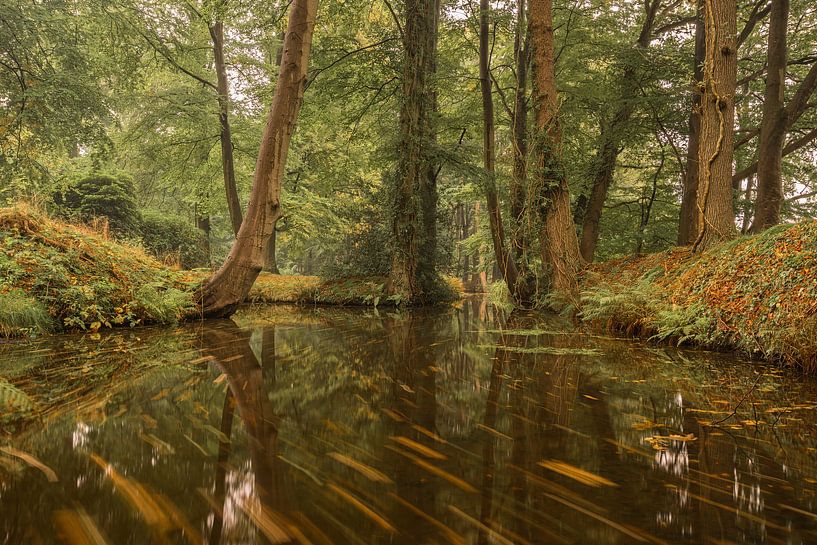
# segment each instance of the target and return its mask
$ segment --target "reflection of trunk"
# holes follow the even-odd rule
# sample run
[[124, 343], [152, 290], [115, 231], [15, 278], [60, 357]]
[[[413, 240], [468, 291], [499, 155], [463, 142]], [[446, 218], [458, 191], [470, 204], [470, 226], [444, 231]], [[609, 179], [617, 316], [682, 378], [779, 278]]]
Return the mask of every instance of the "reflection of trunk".
[[[482, 481], [479, 519], [482, 524], [477, 541], [478, 545], [487, 545], [492, 532], [486, 531], [490, 524], [493, 507], [494, 485], [494, 477], [496, 470], [494, 435], [485, 430], [483, 441], [482, 466]], [[487, 430], [495, 430], [501, 390], [503, 380], [502, 376], [505, 371], [505, 361], [508, 353], [500, 348], [497, 348], [492, 362], [489, 387], [483, 423]], [[504, 346], [507, 342], [503, 335], [500, 344]]]
[[209, 545], [220, 545], [223, 526], [223, 514], [226, 496], [226, 484], [227, 464], [229, 460], [231, 445], [232, 426], [235, 403], [232, 391], [228, 389], [226, 393], [222, 413], [220, 431], [225, 440], [219, 440], [219, 445], [216, 466], [216, 474], [214, 490], [214, 499], [218, 508], [214, 514], [212, 531], [209, 540]]
[[783, 199], [782, 172], [782, 155], [787, 129], [784, 101], [787, 55], [786, 35], [789, 10], [789, 0], [772, 0], [769, 27], [767, 59], [767, 73], [758, 151], [757, 190], [757, 198], [751, 231], [756, 234], [778, 223], [780, 219], [780, 211]]
[[693, 74], [694, 86], [692, 97], [692, 107], [689, 118], [689, 131], [685, 177], [683, 181], [683, 189], [679, 220], [678, 245], [688, 245], [693, 243], [697, 236], [696, 221], [696, 210], [698, 183], [698, 159], [700, 132], [701, 87], [703, 78], [703, 66], [705, 55], [705, 25], [703, 19], [703, 0], [698, 0], [697, 13], [695, 29], [695, 48]]
[[548, 268], [547, 291], [562, 293], [575, 300], [578, 295], [577, 272], [581, 265], [578, 242], [569, 204], [569, 193], [561, 156], [561, 137], [558, 119], [554, 65], [552, 0], [530, 0], [530, 30], [533, 65], [533, 100], [537, 129], [536, 145], [534, 150], [535, 170], [531, 175], [529, 195], [531, 212], [539, 223], [543, 262]]
[[428, 107], [429, 93], [428, 77], [433, 55], [431, 48], [437, 41], [432, 39], [436, 8], [436, 0], [407, 0], [405, 5], [404, 50], [404, 62], [402, 80], [403, 97], [399, 117], [399, 157], [392, 195], [392, 215], [391, 222], [394, 247], [387, 291], [407, 301], [422, 302], [428, 295], [434, 280], [434, 264], [420, 255], [425, 247], [426, 229], [431, 219], [432, 194], [436, 197], [427, 178], [429, 173], [427, 148], [429, 133]]
[[483, 157], [485, 173], [484, 178], [485, 190], [492, 242], [497, 265], [500, 273], [511, 293], [515, 292], [517, 277], [516, 267], [505, 245], [505, 235], [495, 178], [495, 139], [494, 116], [492, 93], [492, 84], [490, 74], [489, 15], [490, 6], [488, 0], [480, 0], [479, 66], [483, 119]]
[[699, 147], [699, 172], [697, 236], [694, 249], [704, 249], [720, 241], [732, 238], [735, 234], [734, 216], [732, 198], [732, 166], [734, 150], [733, 142], [737, 64], [736, 33], [736, 0], [705, 0], [706, 46], [701, 113], [701, 135]]
[[[622, 149], [622, 141], [634, 109], [634, 98], [638, 91], [638, 65], [642, 60], [638, 59], [627, 60], [621, 79], [619, 94], [620, 104], [611, 122], [602, 124], [599, 147], [591, 176], [593, 183], [584, 213], [580, 248], [583, 259], [588, 262], [592, 262], [599, 237], [600, 220], [610, 185], [612, 184], [617, 158]], [[633, 56], [641, 56], [643, 51], [649, 47], [652, 31], [660, 0], [645, 1], [645, 17]]]
[[217, 83], [220, 129], [220, 138], [222, 158], [222, 168], [228, 208], [234, 233], [238, 234], [242, 221], [242, 212], [237, 189], [234, 167], [233, 148], [229, 118], [229, 92], [224, 55], [224, 44], [223, 25], [222, 21], [216, 21], [209, 29], [213, 46]]
[[204, 316], [213, 317], [230, 315], [245, 298], [262, 268], [264, 263], [264, 254], [276, 221], [280, 216], [280, 192], [289, 145], [301, 105], [318, 0], [294, 0], [291, 8], [288, 31], [286, 35], [284, 54], [275, 93], [262, 139], [256, 166], [252, 192], [246, 216], [227, 259], [216, 274], [206, 282], [197, 296]]
[[[420, 312], [388, 320], [384, 323], [391, 351], [392, 371], [391, 409], [399, 418], [393, 422], [393, 437], [405, 437], [432, 450], [440, 448], [428, 435], [437, 433], [437, 387], [436, 372], [430, 368], [439, 362], [444, 345], [438, 341], [445, 327], [428, 313]], [[438, 529], [429, 526], [428, 517], [437, 518], [437, 497], [440, 481], [399, 452], [406, 452], [400, 447], [385, 450], [391, 467], [396, 489], [393, 497], [397, 500], [395, 507], [398, 511], [394, 518], [406, 521], [407, 526], [414, 535], [429, 535]], [[447, 318], [444, 314], [439, 320]]]
[[205, 328], [202, 337], [207, 351], [215, 360], [226, 377], [228, 386], [249, 439], [249, 445], [256, 481], [256, 491], [263, 506], [268, 507], [278, 506], [281, 500], [280, 487], [280, 475], [277, 466], [277, 419], [267, 394], [263, 367], [259, 363], [254, 354], [250, 345], [251, 334], [230, 323], [229, 324]]

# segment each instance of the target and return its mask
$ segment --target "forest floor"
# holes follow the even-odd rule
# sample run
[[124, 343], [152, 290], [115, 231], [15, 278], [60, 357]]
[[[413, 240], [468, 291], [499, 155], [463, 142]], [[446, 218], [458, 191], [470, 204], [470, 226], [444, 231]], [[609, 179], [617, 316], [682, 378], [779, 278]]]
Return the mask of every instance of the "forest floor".
[[817, 372], [817, 220], [790, 225], [781, 225], [754, 236], [743, 236], [694, 255], [689, 248], [678, 248], [645, 256], [619, 259], [593, 265], [582, 275], [582, 319], [593, 327], [637, 337], [716, 349], [735, 350], [798, 367], [808, 372]]
[[[97, 331], [102, 328], [143, 324], [174, 323], [197, 316], [192, 294], [197, 286], [209, 276], [210, 270], [179, 271], [168, 267], [138, 247], [111, 241], [107, 236], [88, 227], [59, 221], [34, 208], [23, 205], [0, 210], [0, 338], [73, 330]], [[285, 303], [325, 305], [392, 305], [396, 303], [385, 294], [385, 279], [364, 277], [329, 279], [313, 276], [275, 275], [262, 272], [249, 294], [249, 302], [258, 304]], [[445, 278], [453, 297], [462, 292], [462, 286], [457, 280]]]

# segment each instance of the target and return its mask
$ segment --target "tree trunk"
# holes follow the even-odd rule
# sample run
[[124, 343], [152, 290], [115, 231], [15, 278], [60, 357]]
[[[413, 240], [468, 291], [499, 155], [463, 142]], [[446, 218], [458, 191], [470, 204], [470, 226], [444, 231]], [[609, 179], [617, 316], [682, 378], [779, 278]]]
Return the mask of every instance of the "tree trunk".
[[545, 285], [548, 292], [560, 292], [575, 301], [578, 297], [577, 273], [582, 264], [575, 228], [570, 209], [568, 188], [561, 157], [561, 134], [558, 120], [553, 41], [552, 0], [530, 0], [530, 12], [529, 19], [533, 67], [533, 85], [532, 96], [537, 132], [534, 151], [535, 169], [529, 176], [530, 186], [528, 191], [531, 213], [535, 215], [540, 233], [542, 256], [549, 277]]
[[224, 46], [223, 25], [222, 21], [216, 21], [209, 29], [213, 46], [215, 66], [217, 78], [217, 86], [219, 110], [221, 152], [222, 156], [222, 167], [227, 203], [234, 234], [238, 234], [243, 220], [241, 207], [237, 189], [234, 167], [233, 148], [229, 118], [229, 90], [224, 57]]
[[772, 0], [772, 7], [770, 15], [767, 60], [767, 72], [758, 153], [757, 190], [757, 199], [751, 232], [758, 233], [780, 222], [780, 211], [783, 199], [782, 172], [782, 154], [786, 136], [787, 122], [785, 114], [784, 99], [787, 57], [787, 45], [786, 38], [789, 9], [789, 0]]
[[[633, 100], [638, 91], [638, 66], [640, 59], [628, 61], [623, 72], [619, 92], [620, 105], [610, 124], [603, 124], [599, 147], [592, 175], [593, 184], [584, 213], [580, 248], [583, 259], [588, 262], [592, 262], [599, 237], [600, 222], [604, 205], [610, 185], [612, 184], [617, 157], [621, 150], [621, 142], [631, 119], [634, 108]], [[656, 16], [661, 0], [645, 1], [645, 17], [636, 46], [636, 56], [649, 47]]]
[[517, 279], [511, 294], [521, 306], [531, 306], [535, 286], [527, 262], [528, 240], [525, 222], [528, 144], [527, 139], [527, 118], [528, 114], [527, 89], [529, 54], [527, 26], [527, 0], [518, 0], [514, 47], [514, 52], [516, 71], [516, 83], [511, 131], [513, 158], [513, 169], [510, 187], [511, 235], [511, 254], [516, 267]]
[[693, 250], [705, 249], [718, 242], [735, 237], [735, 223], [732, 194], [732, 175], [736, 80], [737, 69], [736, 28], [736, 0], [705, 0], [706, 48], [701, 106], [701, 135], [699, 147], [699, 184], [697, 201], [698, 217], [698, 233]]
[[[421, 276], [421, 280], [425, 282], [424, 291], [427, 291], [436, 278], [435, 272], [437, 257], [437, 210], [438, 194], [437, 189], [438, 161], [432, 160], [431, 155], [427, 151], [425, 156], [427, 172], [421, 179], [421, 198], [423, 233], [421, 249], [419, 257], [419, 272]], [[433, 12], [429, 14], [428, 53], [427, 89], [428, 95], [428, 111], [426, 120], [427, 148], [432, 148], [436, 145], [435, 124], [438, 109], [435, 77], [436, 73], [436, 58], [437, 38], [440, 7], [439, 0], [431, 0]]]
[[264, 270], [272, 274], [280, 274], [277, 264], [276, 253], [276, 246], [277, 232], [275, 229], [275, 225], [273, 225], [273, 229], [267, 247], [265, 258]]
[[495, 178], [495, 135], [494, 114], [490, 68], [489, 21], [490, 5], [489, 0], [480, 0], [479, 66], [481, 97], [482, 95], [483, 127], [483, 147], [484, 181], [487, 208], [488, 212], [493, 247], [497, 265], [501, 276], [512, 294], [516, 292], [517, 272], [516, 267], [505, 244], [505, 236]]
[[399, 157], [392, 195], [392, 230], [394, 249], [388, 286], [388, 292], [410, 303], [424, 303], [429, 295], [428, 290], [434, 280], [429, 274], [433, 275], [433, 265], [419, 256], [425, 245], [425, 225], [423, 214], [428, 214], [429, 198], [423, 199], [423, 192], [428, 190], [428, 154], [427, 149], [429, 92], [427, 80], [432, 54], [430, 50], [434, 42], [429, 38], [432, 32], [436, 4], [435, 0], [407, 0], [405, 4], [406, 21], [404, 27], [404, 62], [402, 80], [403, 97], [399, 117]]
[[678, 246], [691, 245], [697, 239], [697, 202], [698, 180], [698, 160], [701, 120], [700, 116], [701, 108], [701, 94], [703, 75], [703, 67], [705, 56], [705, 29], [703, 0], [698, 0], [697, 13], [695, 29], [695, 47], [693, 72], [694, 86], [692, 97], [692, 107], [689, 117], [689, 132], [685, 176], [683, 182], [683, 191], [679, 219]]
[[203, 286], [197, 298], [205, 317], [228, 317], [246, 297], [264, 264], [264, 255], [276, 221], [281, 216], [280, 203], [281, 184], [284, 176], [287, 153], [302, 101], [312, 36], [317, 8], [317, 0], [293, 0], [285, 42], [283, 59], [274, 96], [261, 142], [247, 214], [229, 254], [221, 268]]
[[201, 230], [204, 235], [204, 247], [209, 265], [212, 266], [211, 244], [210, 239], [211, 231], [210, 216], [199, 216], [196, 213], [196, 227]]

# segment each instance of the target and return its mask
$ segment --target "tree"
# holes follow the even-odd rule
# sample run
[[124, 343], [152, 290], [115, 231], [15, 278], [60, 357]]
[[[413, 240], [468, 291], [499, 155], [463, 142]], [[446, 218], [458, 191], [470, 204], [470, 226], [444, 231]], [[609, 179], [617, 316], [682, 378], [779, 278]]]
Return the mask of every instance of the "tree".
[[275, 223], [281, 214], [281, 185], [284, 174], [288, 150], [301, 105], [307, 76], [307, 68], [317, 8], [317, 0], [293, 0], [284, 46], [284, 52], [274, 97], [269, 112], [257, 160], [252, 190], [246, 216], [228, 256], [221, 268], [203, 285], [198, 295], [198, 302], [205, 317], [221, 317], [230, 315], [245, 298], [263, 267], [265, 254]]
[[552, 0], [530, 0], [529, 20], [532, 52], [533, 74], [532, 99], [537, 131], [534, 142], [533, 159], [533, 170], [529, 174], [529, 186], [530, 212], [536, 216], [540, 234], [542, 261], [548, 267], [547, 292], [559, 292], [574, 300], [578, 297], [577, 273], [582, 264], [575, 228], [570, 211], [569, 193], [561, 155], [561, 131], [559, 123], [554, 61]]
[[509, 250], [506, 246], [504, 227], [496, 184], [495, 159], [496, 154], [492, 84], [490, 73], [489, 16], [490, 12], [490, 4], [488, 0], [480, 0], [479, 47], [479, 74], [483, 116], [483, 147], [484, 187], [491, 232], [492, 243], [497, 264], [510, 292], [515, 295], [518, 273], [516, 267], [516, 262], [512, 258]]
[[697, 232], [695, 228], [697, 219], [696, 200], [698, 185], [698, 161], [700, 130], [701, 91], [703, 76], [703, 66], [705, 55], [705, 26], [703, 16], [704, 9], [702, 0], [698, 0], [696, 10], [694, 38], [693, 80], [692, 105], [689, 116], [686, 162], [686, 169], [683, 182], [682, 199], [679, 215], [678, 245], [688, 245], [694, 242]]
[[705, 56], [701, 104], [701, 132], [698, 161], [699, 179], [697, 202], [698, 212], [697, 228], [698, 234], [693, 249], [704, 249], [717, 242], [731, 238], [736, 234], [732, 201], [732, 167], [734, 151], [734, 136], [735, 96], [737, 76], [737, 54], [736, 5], [734, 0], [704, 0], [705, 40]]
[[433, 290], [436, 279], [435, 264], [431, 255], [420, 256], [426, 247], [431, 222], [436, 220], [436, 192], [431, 186], [428, 149], [430, 92], [428, 78], [436, 42], [433, 37], [436, 27], [436, 0], [407, 0], [405, 4], [405, 24], [403, 30], [404, 57], [402, 79], [402, 101], [399, 117], [399, 157], [392, 190], [392, 232], [394, 248], [388, 285], [389, 292], [405, 301], [417, 303], [427, 301]]
[[[621, 77], [619, 96], [620, 104], [611, 121], [604, 124], [600, 137], [600, 142], [591, 174], [592, 186], [583, 219], [580, 249], [584, 261], [592, 262], [599, 237], [599, 224], [609, 188], [612, 183], [617, 158], [621, 150], [623, 136], [632, 116], [639, 83], [639, 69], [640, 59], [627, 61]], [[644, 19], [634, 52], [639, 57], [649, 47], [655, 22], [662, 0], [652, 0], [644, 3]]]
[[[222, 159], [222, 168], [228, 208], [234, 233], [238, 234], [243, 218], [237, 189], [233, 153], [233, 146], [229, 116], [229, 83], [227, 77], [224, 55], [224, 40], [223, 23], [221, 19], [221, 15], [217, 12], [215, 20], [209, 27], [213, 48], [215, 69], [217, 78], [218, 105], [219, 105], [220, 140]], [[222, 4], [215, 9], [222, 9]]]

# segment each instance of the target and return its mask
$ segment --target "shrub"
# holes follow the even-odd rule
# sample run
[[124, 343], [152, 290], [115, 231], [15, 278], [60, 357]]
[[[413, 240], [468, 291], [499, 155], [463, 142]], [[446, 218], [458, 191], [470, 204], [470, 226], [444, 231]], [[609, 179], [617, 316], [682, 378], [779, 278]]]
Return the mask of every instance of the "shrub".
[[192, 225], [185, 219], [179, 216], [163, 214], [155, 211], [144, 211], [142, 217], [141, 238], [144, 246], [148, 251], [161, 260], [167, 261], [167, 257], [176, 258], [182, 268], [189, 269], [209, 266], [209, 257], [207, 253], [207, 240], [203, 232]]
[[133, 180], [125, 174], [111, 174], [95, 172], [68, 182], [68, 186], [54, 196], [54, 201], [62, 215], [69, 217], [77, 217], [84, 222], [88, 223], [100, 217], [105, 217], [111, 230], [118, 238], [138, 237], [140, 230], [141, 216], [137, 207]]

